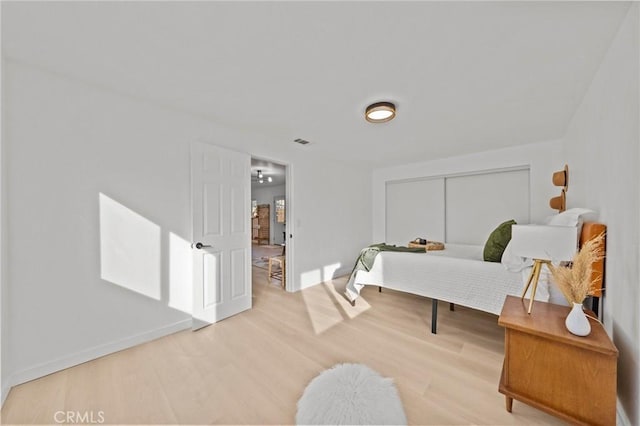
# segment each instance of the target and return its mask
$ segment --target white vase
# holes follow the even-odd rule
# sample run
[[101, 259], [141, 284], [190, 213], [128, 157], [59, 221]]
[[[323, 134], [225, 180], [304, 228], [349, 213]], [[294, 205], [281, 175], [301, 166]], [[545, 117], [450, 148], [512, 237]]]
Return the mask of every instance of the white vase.
[[565, 323], [567, 329], [573, 334], [579, 336], [585, 336], [589, 335], [591, 331], [591, 327], [588, 319], [585, 314], [583, 310], [583, 305], [580, 303], [573, 303], [573, 307], [570, 312], [566, 318]]

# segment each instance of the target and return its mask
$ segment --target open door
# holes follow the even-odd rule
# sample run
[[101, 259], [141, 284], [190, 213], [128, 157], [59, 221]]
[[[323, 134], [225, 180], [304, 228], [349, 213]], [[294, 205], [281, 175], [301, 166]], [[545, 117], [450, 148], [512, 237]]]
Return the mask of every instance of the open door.
[[194, 259], [193, 314], [193, 329], [195, 330], [243, 311], [251, 308], [250, 227], [250, 155], [216, 146], [199, 143], [193, 143], [191, 152], [192, 196], [192, 221]]

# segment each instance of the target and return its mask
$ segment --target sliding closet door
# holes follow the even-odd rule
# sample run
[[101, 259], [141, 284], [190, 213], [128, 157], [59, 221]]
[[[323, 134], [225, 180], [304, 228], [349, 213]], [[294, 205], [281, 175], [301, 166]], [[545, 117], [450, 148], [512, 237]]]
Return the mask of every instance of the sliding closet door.
[[418, 237], [424, 238], [429, 240], [444, 241], [444, 222], [445, 218], [444, 199], [444, 180], [440, 178], [422, 180], [387, 182], [386, 189], [386, 243], [391, 244], [404, 245]]
[[529, 169], [523, 169], [450, 177], [446, 177], [446, 240], [450, 243], [475, 244], [481, 245], [485, 243], [488, 236], [497, 225], [507, 220], [514, 219], [519, 223], [529, 223], [530, 202], [529, 179]]

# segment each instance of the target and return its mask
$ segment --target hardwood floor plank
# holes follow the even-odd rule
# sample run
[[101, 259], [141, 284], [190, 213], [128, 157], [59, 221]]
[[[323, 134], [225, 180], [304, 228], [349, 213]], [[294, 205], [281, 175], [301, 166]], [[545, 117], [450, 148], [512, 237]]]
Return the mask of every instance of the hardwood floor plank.
[[503, 396], [497, 391], [503, 356], [504, 332], [493, 315], [459, 307], [454, 311], [439, 309], [438, 335], [430, 334], [431, 304], [429, 299], [389, 290], [378, 293], [375, 287], [363, 288], [362, 297], [354, 307], [342, 296], [346, 278], [335, 279], [297, 293], [284, 292], [278, 282], [267, 283], [265, 269], [253, 267], [253, 309], [195, 332], [184, 331], [62, 371], [16, 387], [11, 392], [1, 412], [3, 423], [54, 423], [53, 414], [58, 410], [103, 411], [106, 423], [149, 424], [292, 424], [295, 420], [296, 404], [308, 383], [323, 370], [344, 362], [364, 363], [384, 376], [392, 378], [396, 384], [410, 424], [563, 424], [556, 419], [523, 404], [515, 403], [513, 413], [506, 413]]

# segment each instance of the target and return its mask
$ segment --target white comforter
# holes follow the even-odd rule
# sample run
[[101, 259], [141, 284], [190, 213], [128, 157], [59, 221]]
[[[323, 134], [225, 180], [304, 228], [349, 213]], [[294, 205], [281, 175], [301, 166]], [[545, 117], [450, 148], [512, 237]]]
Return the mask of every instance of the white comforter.
[[[506, 295], [520, 296], [523, 288], [523, 271], [517, 272], [509, 271], [500, 263], [482, 261], [482, 246], [447, 244], [446, 249], [441, 251], [430, 251], [426, 253], [382, 252], [378, 254], [370, 271], [361, 270], [351, 277], [346, 288], [347, 295], [352, 301], [356, 299], [364, 285], [374, 285], [441, 300], [496, 314], [501, 312]], [[536, 300], [548, 300], [548, 292], [536, 293]]]

